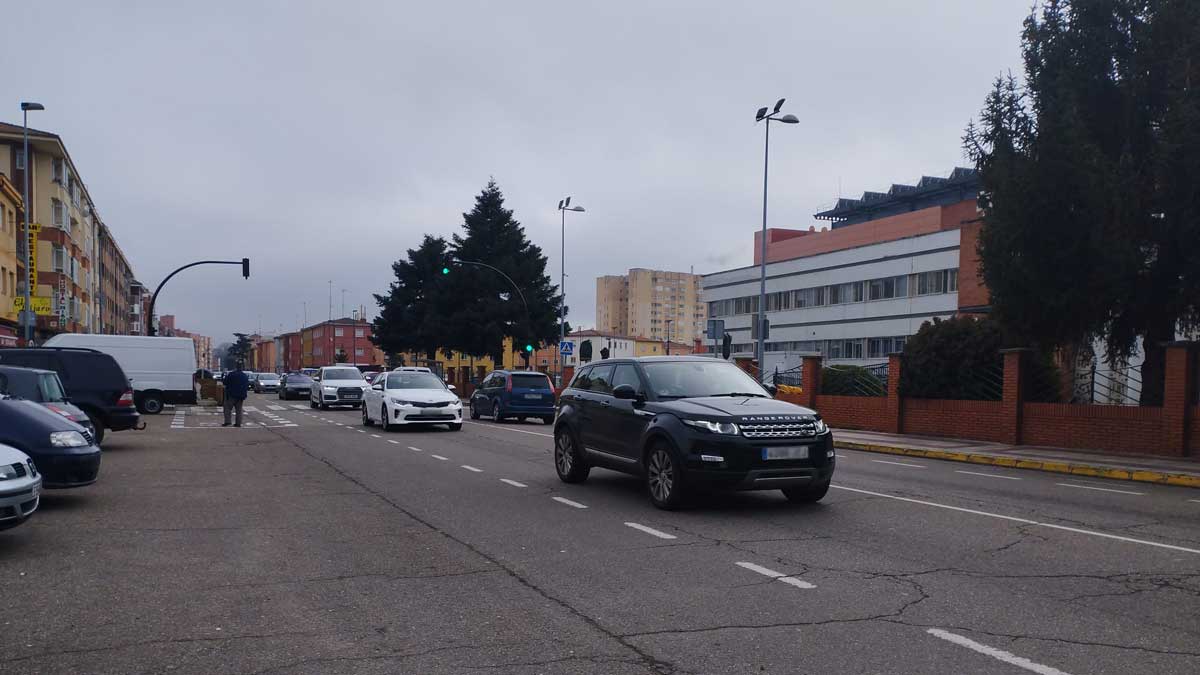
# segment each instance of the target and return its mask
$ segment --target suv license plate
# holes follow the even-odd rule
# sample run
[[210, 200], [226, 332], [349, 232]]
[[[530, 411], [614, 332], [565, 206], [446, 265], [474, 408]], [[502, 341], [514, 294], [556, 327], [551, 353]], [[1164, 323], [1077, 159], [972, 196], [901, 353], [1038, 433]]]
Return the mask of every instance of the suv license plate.
[[523, 398], [530, 399], [541, 399], [543, 395], [539, 394], [531, 393], [526, 393]]
[[809, 455], [809, 448], [806, 446], [781, 446], [777, 447], [768, 447], [762, 449], [762, 460], [768, 460], [793, 459], [807, 459]]

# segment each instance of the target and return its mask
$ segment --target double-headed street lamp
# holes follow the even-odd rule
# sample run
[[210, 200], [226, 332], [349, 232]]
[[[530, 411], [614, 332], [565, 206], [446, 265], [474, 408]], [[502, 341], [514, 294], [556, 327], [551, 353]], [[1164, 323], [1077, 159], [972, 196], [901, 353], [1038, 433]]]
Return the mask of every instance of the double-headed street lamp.
[[561, 239], [560, 270], [560, 342], [556, 351], [558, 358], [558, 372], [559, 386], [563, 386], [562, 377], [564, 363], [561, 346], [565, 339], [565, 215], [566, 211], [579, 212], [585, 212], [584, 208], [580, 206], [570, 206], [571, 197], [569, 196], [559, 202], [557, 207], [561, 214], [561, 226], [562, 230]]
[[23, 194], [24, 233], [26, 243], [25, 258], [26, 281], [24, 291], [24, 307], [21, 318], [24, 329], [24, 337], [27, 346], [32, 344], [36, 315], [31, 305], [32, 287], [38, 281], [32, 278], [32, 247], [36, 245], [35, 238], [31, 236], [30, 225], [30, 185], [31, 163], [29, 150], [28, 111], [41, 111], [45, 109], [42, 104], [34, 102], [21, 102], [20, 106], [23, 113], [23, 152], [22, 156], [24, 185]]
[[792, 114], [778, 115], [786, 99], [780, 98], [769, 114], [767, 106], [760, 108], [756, 113], [756, 122], [765, 122], [763, 205], [761, 244], [760, 289], [756, 327], [757, 341], [757, 356], [760, 382], [765, 371], [766, 297], [765, 287], [767, 260], [767, 197], [770, 123], [774, 121], [786, 124], [795, 124], [800, 121]]

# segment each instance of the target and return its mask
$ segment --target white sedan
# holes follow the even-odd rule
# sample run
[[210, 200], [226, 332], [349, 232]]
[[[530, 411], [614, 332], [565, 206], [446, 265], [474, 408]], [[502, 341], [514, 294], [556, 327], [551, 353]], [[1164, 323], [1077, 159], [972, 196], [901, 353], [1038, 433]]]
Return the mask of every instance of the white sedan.
[[0, 530], [12, 528], [24, 522], [38, 507], [42, 484], [42, 478], [31, 459], [21, 451], [8, 445], [0, 444]]
[[455, 431], [462, 429], [462, 402], [453, 391], [453, 386], [448, 386], [439, 378], [430, 372], [396, 371], [378, 374], [365, 394], [363, 410], [363, 424], [371, 427], [377, 420], [385, 431], [399, 425], [428, 424], [445, 424]]

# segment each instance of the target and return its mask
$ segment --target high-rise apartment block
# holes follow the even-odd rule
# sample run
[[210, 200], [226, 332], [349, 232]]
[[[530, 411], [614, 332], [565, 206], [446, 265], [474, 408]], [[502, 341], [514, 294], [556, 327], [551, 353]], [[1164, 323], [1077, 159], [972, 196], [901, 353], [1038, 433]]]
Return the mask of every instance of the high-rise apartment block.
[[701, 276], [689, 273], [633, 268], [626, 275], [598, 277], [597, 281], [596, 302], [596, 330], [603, 332], [647, 338], [658, 341], [665, 341], [670, 337], [671, 341], [689, 344], [703, 335], [706, 312], [701, 297]]

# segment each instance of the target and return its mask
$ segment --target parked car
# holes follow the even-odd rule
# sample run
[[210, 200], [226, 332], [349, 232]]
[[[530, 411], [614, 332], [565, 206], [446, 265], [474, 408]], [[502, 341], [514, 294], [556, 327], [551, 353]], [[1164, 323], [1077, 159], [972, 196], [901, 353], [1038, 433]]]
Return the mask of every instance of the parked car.
[[50, 338], [43, 345], [47, 347], [65, 347], [88, 348], [112, 355], [121, 366], [134, 390], [135, 405], [144, 414], [160, 414], [165, 404], [195, 404], [197, 400], [193, 375], [197, 369], [194, 342], [189, 338], [61, 333]]
[[26, 454], [11, 446], [0, 444], [0, 530], [13, 528], [27, 520], [39, 506], [42, 478], [34, 463]]
[[311, 388], [310, 407], [325, 409], [331, 406], [339, 406], [348, 405], [355, 408], [361, 406], [364, 393], [370, 386], [357, 368], [349, 366], [330, 366], [321, 368], [313, 378], [314, 382]]
[[401, 366], [394, 368], [392, 372], [421, 372], [428, 373], [432, 372], [428, 367], [410, 366]]
[[59, 377], [71, 402], [84, 411], [92, 422], [98, 444], [103, 442], [105, 430], [120, 431], [138, 428], [140, 418], [134, 404], [134, 392], [122, 368], [112, 356], [95, 350], [70, 348], [0, 348], [0, 365], [10, 365], [54, 371]]
[[362, 374], [363, 379], [370, 383], [374, 381], [375, 377], [381, 374], [377, 371], [363, 371]]
[[316, 376], [319, 371], [319, 368], [303, 368], [299, 371], [311, 378]]
[[272, 373], [259, 373], [254, 379], [251, 384], [253, 389], [256, 393], [266, 393], [275, 392], [279, 391], [281, 380], [278, 374]]
[[580, 368], [560, 397], [555, 428], [554, 464], [560, 480], [570, 483], [584, 482], [593, 466], [643, 476], [651, 503], [667, 510], [682, 505], [689, 494], [699, 488], [750, 490], [780, 489], [793, 502], [816, 502], [825, 496], [836, 464], [831, 433], [816, 411], [778, 400], [743, 371], [727, 361], [703, 357], [644, 357], [601, 361]]
[[93, 423], [84, 411], [71, 403], [57, 374], [52, 371], [10, 366], [0, 366], [0, 395], [6, 395], [39, 403], [48, 409], [82, 426], [96, 438], [96, 430]]
[[509, 418], [537, 418], [548, 424], [552, 424], [555, 416], [555, 392], [547, 374], [534, 371], [516, 371], [496, 370], [485, 377], [470, 399], [470, 419], [478, 419], [484, 415], [490, 415], [497, 423]]
[[439, 378], [431, 373], [413, 372], [392, 372], [378, 374], [365, 395], [363, 410], [363, 425], [370, 426], [378, 421], [384, 430], [399, 425], [426, 424], [447, 424], [452, 431], [462, 430], [462, 402], [454, 392], [453, 385], [448, 386]]
[[281, 378], [280, 385], [278, 389], [278, 397], [282, 400], [289, 400], [293, 398], [302, 398], [310, 396], [313, 383], [312, 378], [302, 373], [288, 373]]
[[87, 430], [34, 402], [17, 399], [5, 398], [0, 401], [0, 444], [11, 446], [30, 456], [43, 480], [43, 486], [48, 489], [78, 487], [93, 483], [97, 478], [101, 461], [101, 451]]

